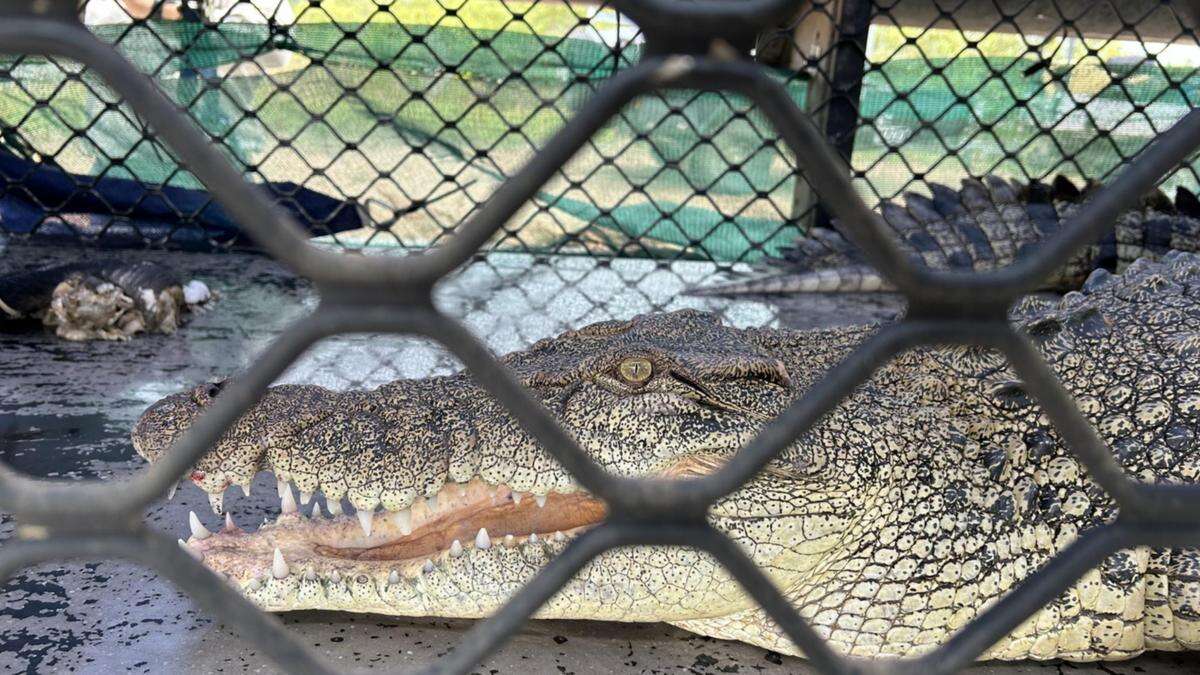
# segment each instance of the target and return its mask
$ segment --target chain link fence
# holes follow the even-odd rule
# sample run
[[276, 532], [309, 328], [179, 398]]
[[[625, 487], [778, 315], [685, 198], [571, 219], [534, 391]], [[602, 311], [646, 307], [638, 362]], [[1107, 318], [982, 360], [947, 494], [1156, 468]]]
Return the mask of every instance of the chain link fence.
[[[429, 0], [380, 4], [370, 0], [188, 0], [125, 6], [122, 0], [85, 0], [77, 13], [99, 39], [112, 44], [192, 118], [248, 178], [267, 187], [307, 229], [337, 246], [421, 249], [439, 244], [543, 146], [605, 81], [640, 60], [648, 47], [638, 23], [604, 3]], [[1196, 44], [1187, 3], [970, 0], [950, 5], [915, 0], [797, 2], [786, 21], [756, 36], [755, 57], [818, 124], [848, 162], [857, 190], [873, 203], [934, 182], [996, 174], [1030, 180], [1061, 174], [1079, 180], [1103, 180], [1187, 111], [1196, 95]], [[773, 254], [819, 217], [811, 186], [766, 120], [744, 97], [722, 92], [678, 91], [641, 95], [608, 121], [488, 245], [494, 250], [708, 260], [727, 266]], [[0, 117], [7, 232], [168, 245], [223, 247], [245, 242], [234, 224], [172, 153], [147, 134], [144, 123], [92, 72], [64, 59], [10, 54], [0, 65]], [[1168, 184], [1197, 185], [1187, 169], [1170, 176]]]
[[[1200, 143], [1200, 119], [1191, 109], [1196, 85], [1194, 17], [1180, 3], [965, 0], [951, 8], [928, 2], [649, 0], [595, 4], [437, 0], [393, 4], [348, 0], [152, 3], [144, 16], [125, 2], [34, 0], [0, 10], [1, 228], [8, 236], [215, 249], [252, 245], [314, 283], [322, 303], [271, 344], [164, 460], [122, 485], [54, 483], [0, 471], [0, 506], [18, 518], [18, 538], [0, 550], [0, 575], [43, 560], [74, 556], [131, 558], [158, 570], [291, 672], [333, 672], [298, 641], [133, 515], [155, 500], [312, 344], [338, 333], [385, 332], [421, 336], [445, 346], [593, 493], [607, 501], [611, 517], [573, 543], [493, 617], [476, 625], [431, 672], [465, 672], [510, 635], [584, 563], [613, 546], [651, 544], [699, 547], [724, 565], [820, 670], [827, 672], [951, 672], [962, 667], [1106, 556], [1122, 547], [1197, 542], [1200, 494], [1130, 482], [1040, 358], [1005, 322], [1006, 307], [1158, 183], [1197, 184], [1187, 160]], [[1093, 476], [1122, 507], [1119, 521], [1087, 534], [938, 649], [916, 660], [878, 665], [851, 660], [832, 651], [740, 550], [705, 521], [707, 506], [745, 482], [890, 356], [918, 344], [980, 343], [1003, 351]], [[617, 274], [631, 295], [643, 284], [691, 284], [675, 261], [703, 260], [705, 273], [767, 257], [815, 222], [834, 216], [910, 302], [910, 317], [884, 329], [820, 381], [716, 474], [700, 480], [666, 484], [607, 476], [514, 381], [466, 326], [433, 304], [433, 285], [489, 250], [536, 256], [576, 254], [586, 272], [610, 269], [615, 261], [646, 257], [648, 265]], [[917, 268], [897, 252], [868, 203], [939, 181], [992, 173], [1035, 179], [1059, 173], [1107, 183], [1038, 254], [996, 272], [968, 275]], [[615, 298], [588, 296], [583, 275], [555, 266], [557, 282], [599, 308]], [[644, 294], [626, 310], [650, 311], [668, 306]], [[422, 255], [343, 255], [362, 248]]]

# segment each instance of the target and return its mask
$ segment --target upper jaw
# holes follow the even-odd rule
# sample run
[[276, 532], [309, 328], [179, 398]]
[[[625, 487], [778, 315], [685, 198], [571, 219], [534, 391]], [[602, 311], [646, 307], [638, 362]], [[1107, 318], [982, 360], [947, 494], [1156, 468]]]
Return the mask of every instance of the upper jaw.
[[153, 404], [140, 416], [131, 433], [132, 444], [138, 455], [151, 462], [157, 460], [170, 446], [183, 429], [187, 428], [195, 418], [198, 408], [192, 403], [188, 392], [181, 392], [163, 398]]

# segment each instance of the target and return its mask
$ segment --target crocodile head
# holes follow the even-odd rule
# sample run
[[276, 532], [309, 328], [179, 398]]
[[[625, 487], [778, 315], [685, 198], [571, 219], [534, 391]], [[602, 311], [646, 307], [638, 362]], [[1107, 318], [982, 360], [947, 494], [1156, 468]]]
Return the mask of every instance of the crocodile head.
[[[320, 608], [397, 614], [472, 617], [489, 614], [579, 533], [604, 519], [605, 504], [582, 491], [572, 478], [469, 374], [399, 381], [371, 391], [334, 391], [307, 385], [273, 386], [194, 468], [190, 478], [220, 505], [220, 496], [229, 485], [248, 487], [256, 472], [271, 471], [281, 484], [282, 516], [251, 534], [234, 529], [210, 534], [195, 527], [189, 546], [208, 566], [231, 577], [251, 597], [270, 610]], [[684, 478], [705, 474], [720, 466], [795, 396], [794, 377], [807, 378], [806, 369], [787, 365], [778, 332], [728, 328], [711, 315], [688, 311], [599, 323], [539, 342], [502, 360], [597, 462], [612, 474]], [[737, 587], [706, 555], [683, 549], [623, 549], [600, 556], [539, 614], [546, 617], [660, 621], [724, 615], [750, 604]], [[828, 483], [817, 489], [820, 465], [798, 445], [774, 461], [763, 477], [715, 506], [711, 517], [777, 573], [785, 575], [813, 566], [822, 538], [837, 532], [846, 512], [835, 508]], [[133, 432], [134, 448], [152, 462], [221, 394], [219, 382], [170, 396], [147, 409]], [[289, 483], [296, 484], [302, 505], [320, 493], [334, 517], [299, 514]], [[342, 514], [343, 499], [354, 505], [355, 515]]]

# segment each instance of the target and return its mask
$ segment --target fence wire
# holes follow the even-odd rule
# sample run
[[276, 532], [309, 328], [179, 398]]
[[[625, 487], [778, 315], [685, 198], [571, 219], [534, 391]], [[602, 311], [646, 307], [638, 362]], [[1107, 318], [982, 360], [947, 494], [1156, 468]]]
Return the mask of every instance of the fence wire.
[[[0, 579], [41, 561], [71, 557], [129, 557], [160, 572], [290, 672], [335, 672], [283, 628], [139, 518], [308, 347], [334, 334], [367, 332], [400, 333], [424, 337], [446, 347], [587, 490], [605, 500], [610, 515], [604, 523], [577, 538], [491, 618], [475, 624], [452, 653], [424, 669], [428, 672], [466, 672], [505, 641], [587, 561], [614, 547], [644, 544], [688, 546], [705, 551], [725, 567], [820, 671], [834, 673], [948, 673], [963, 667], [1113, 552], [1133, 546], [1195, 545], [1200, 539], [1200, 488], [1146, 484], [1130, 481], [1036, 350], [1006, 322], [1007, 308], [1068, 256], [1112, 227], [1115, 218], [1200, 148], [1200, 112], [1189, 110], [1142, 149], [1045, 246], [1006, 269], [973, 274], [925, 269], [899, 253], [852, 180], [843, 157], [777, 74], [746, 57], [768, 53], [763, 37], [796, 21], [797, 5], [789, 0], [613, 0], [613, 8], [636, 23], [644, 45], [635, 61], [603, 78], [524, 162], [498, 180], [494, 190], [422, 255], [397, 258], [347, 256], [310, 244], [297, 216], [258, 190], [154, 82], [79, 23], [73, 1], [32, 0], [19, 8], [0, 9], [0, 49], [27, 58], [70, 59], [113, 90], [132, 119], [144, 123], [253, 242], [320, 290], [321, 306], [274, 341], [244, 374], [228, 384], [209, 410], [162, 459], [131, 480], [101, 483], [37, 480], [0, 466], [0, 506], [17, 518], [17, 537], [0, 552]], [[722, 92], [768, 125], [830, 214], [907, 298], [911, 309], [906, 319], [885, 327], [832, 369], [715, 474], [686, 482], [614, 477], [603, 471], [465, 326], [433, 305], [432, 287], [498, 237], [519, 237], [513, 218], [543, 193], [581, 151], [596, 147], [598, 135], [643, 97], [699, 96], [694, 92]], [[1117, 521], [1089, 531], [935, 650], [914, 659], [865, 662], [834, 652], [739, 547], [705, 520], [709, 505], [740, 487], [890, 358], [919, 344], [980, 344], [1003, 351], [1074, 453], [1121, 508]], [[1010, 24], [1030, 3], [1001, 12]], [[956, 20], [940, 10], [932, 23]], [[901, 14], [899, 3], [885, 13]]]
[[[385, 3], [363, 0], [188, 0], [170, 13], [165, 2], [145, 16], [132, 16], [115, 0], [84, 0], [78, 12], [95, 35], [114, 46], [191, 117], [242, 172], [290, 210], [305, 228], [335, 246], [422, 249], [445, 240], [564, 125], [604, 82], [657, 48], [636, 19], [605, 2], [442, 0]], [[1187, 3], [1056, 0], [824, 0], [795, 3], [779, 24], [740, 39], [849, 162], [857, 190], [874, 203], [938, 182], [995, 173], [1032, 181], [1060, 174], [1079, 181], [1104, 179], [1189, 110], [1198, 95], [1196, 20]], [[726, 265], [770, 257], [811, 224], [821, 221], [814, 189], [766, 119], [743, 96], [708, 90], [649, 91], [613, 116], [487, 245], [494, 250], [710, 260]], [[145, 131], [141, 118], [89, 70], [65, 60], [16, 55], [0, 60], [0, 198], [8, 201], [2, 231], [17, 234], [111, 244], [224, 248], [249, 243], [189, 169]], [[1196, 188], [1196, 174], [1187, 166], [1167, 182]]]

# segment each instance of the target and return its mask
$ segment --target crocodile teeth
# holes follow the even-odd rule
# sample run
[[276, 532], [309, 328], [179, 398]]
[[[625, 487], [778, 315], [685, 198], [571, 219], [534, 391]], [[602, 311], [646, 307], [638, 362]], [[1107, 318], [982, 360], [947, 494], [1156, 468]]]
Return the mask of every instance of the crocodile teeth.
[[239, 485], [245, 497], [250, 497], [251, 493], [251, 484], [248, 482]]
[[290, 483], [281, 479], [277, 479], [277, 490], [278, 496], [282, 499], [285, 492], [290, 490]]
[[530, 533], [529, 537], [528, 538], [528, 543], [532, 544], [536, 544], [539, 540], [537, 534], [535, 533]]
[[281, 496], [281, 512], [284, 514], [294, 513], [298, 511], [298, 508], [294, 497], [290, 487], [286, 488]]
[[388, 584], [393, 585], [400, 583], [400, 576], [396, 570], [392, 570], [388, 577]]
[[535, 500], [539, 508], [543, 508], [546, 504], [547, 496], [543, 494], [535, 495]]
[[281, 551], [277, 546], [274, 551], [273, 560], [271, 570], [272, 576], [277, 579], [284, 579], [289, 575], [290, 571]]
[[225, 530], [228, 532], [236, 532], [238, 529], [235, 523], [232, 518], [231, 513], [226, 512], [225, 517]]
[[373, 515], [372, 513], [366, 510], [360, 510], [356, 512], [358, 520], [365, 537], [370, 537], [372, 529]]
[[503, 539], [504, 546], [510, 548], [514, 545], [515, 541], [515, 537], [511, 534], [506, 534]]
[[170, 487], [168, 491], [167, 496], [168, 501], [174, 500], [173, 499], [179, 486], [179, 481], [175, 481]]
[[403, 536], [411, 535], [412, 529], [411, 525], [412, 519], [411, 509], [405, 509], [395, 513], [393, 517], [394, 521], [399, 528]]
[[211, 536], [211, 532], [203, 525], [194, 511], [189, 511], [189, 524], [191, 533], [191, 537], [197, 540], [202, 540]]
[[311, 492], [307, 492], [301, 491], [300, 494], [300, 504], [306, 505], [309, 503], [313, 496]]
[[343, 511], [340, 500], [331, 499], [327, 499], [326, 506], [331, 517], [334, 517], [342, 515]]
[[192, 546], [182, 539], [177, 540], [181, 548], [197, 560], [202, 562], [204, 558], [203, 552]]
[[460, 541], [456, 538], [452, 543], [449, 550], [449, 554], [453, 557], [460, 557], [463, 553], [463, 548]]
[[316, 581], [317, 576], [314, 570], [309, 569], [303, 574], [303, 579], [308, 582]]
[[314, 502], [313, 508], [311, 514], [311, 518], [323, 518], [321, 507], [319, 502]]
[[430, 512], [436, 512], [438, 505], [438, 500], [437, 495], [432, 495], [427, 497], [427, 504]]
[[566, 540], [566, 536], [560, 531], [555, 531], [554, 536], [554, 541], [561, 542]]
[[215, 493], [208, 496], [210, 507], [214, 514], [221, 515], [223, 514], [223, 493]]
[[330, 577], [330, 581], [333, 583], [340, 583], [342, 579], [339, 570], [334, 570]]
[[427, 574], [432, 572], [435, 567], [433, 561], [427, 558], [422, 567], [422, 571]]
[[512, 501], [516, 504], [520, 504], [522, 498], [519, 492], [511, 492]]
[[485, 528], [480, 528], [475, 538], [475, 548], [487, 550], [491, 547], [491, 540]]
[[247, 585], [247, 590], [252, 592], [259, 591], [261, 584], [259, 578], [253, 578]]

